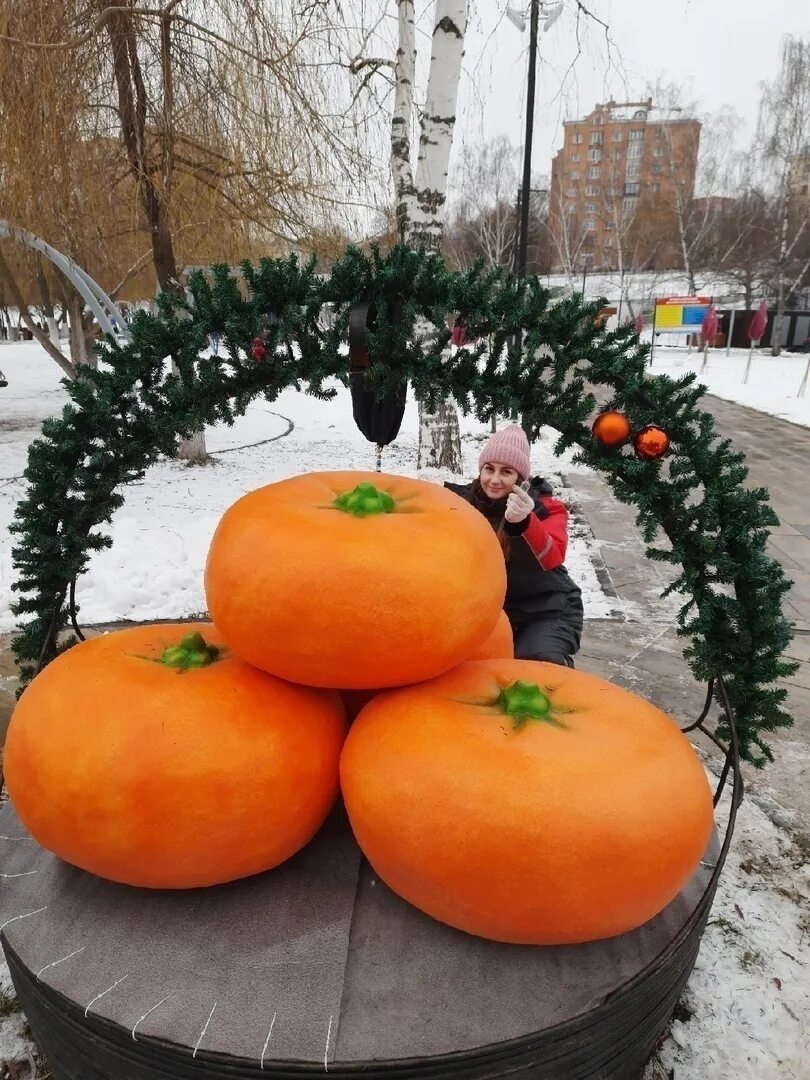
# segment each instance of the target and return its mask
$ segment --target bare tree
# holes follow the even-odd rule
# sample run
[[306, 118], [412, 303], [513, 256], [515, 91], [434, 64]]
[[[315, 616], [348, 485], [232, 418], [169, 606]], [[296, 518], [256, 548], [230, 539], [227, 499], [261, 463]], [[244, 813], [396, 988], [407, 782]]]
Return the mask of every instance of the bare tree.
[[577, 275], [592, 263], [591, 246], [591, 236], [592, 230], [589, 219], [579, 214], [575, 206], [567, 201], [564, 193], [558, 196], [554, 191], [551, 197], [558, 205], [552, 203], [551, 226], [551, 239], [557, 259], [569, 281], [570, 286], [574, 285]]
[[[96, 231], [95, 246], [107, 249], [137, 235], [137, 245], [115, 269], [120, 285], [144, 266], [144, 244], [158, 288], [180, 293], [182, 265], [287, 250], [319, 228], [337, 223], [360, 177], [373, 171], [361, 165], [362, 122], [328, 50], [335, 27], [324, 4], [297, 5], [285, 0], [271, 6], [259, 0], [163, 0], [156, 6], [129, 0], [41, 0], [35, 6], [0, 0], [0, 45], [5, 55], [4, 72], [33, 71], [27, 82], [27, 118], [9, 88], [3, 111], [15, 111], [18, 144], [25, 132], [34, 144], [26, 172], [28, 213], [33, 215], [34, 176], [47, 173], [49, 154], [71, 177], [52, 207], [48, 229], [77, 260], [91, 238], [80, 224], [89, 218]], [[87, 169], [75, 164], [92, 157], [103, 164], [94, 185]], [[185, 448], [193, 455], [205, 454], [200, 439]], [[33, 227], [24, 217], [26, 198], [19, 198], [20, 223]], [[30, 115], [43, 116], [44, 130], [30, 123]], [[108, 211], [106, 223], [95, 212], [96, 203]]]
[[713, 259], [712, 248], [717, 236], [716, 225], [732, 188], [739, 157], [734, 148], [735, 134], [740, 122], [731, 110], [700, 117], [700, 126], [695, 124], [683, 129], [678, 122], [679, 118], [698, 117], [696, 102], [685, 102], [681, 89], [675, 86], [660, 87], [656, 89], [658, 100], [669, 115], [671, 122], [661, 126], [665, 150], [663, 167], [668, 181], [667, 189], [677, 245], [689, 292], [693, 294], [698, 290], [697, 275]]
[[518, 173], [516, 165], [516, 150], [506, 136], [498, 136], [490, 140], [463, 147], [454, 182], [455, 196], [445, 235], [446, 242], [451, 239], [456, 265], [468, 265], [480, 257], [490, 266], [510, 266], [514, 252], [516, 232], [515, 196], [518, 186]]
[[706, 266], [722, 272], [725, 277], [737, 283], [743, 293], [745, 310], [753, 310], [755, 299], [766, 293], [776, 259], [774, 219], [775, 205], [752, 182], [750, 171], [746, 169], [732, 195], [716, 217], [710, 243], [710, 251]]
[[774, 278], [777, 310], [773, 328], [772, 351], [775, 356], [781, 352], [780, 330], [788, 298], [805, 279], [810, 269], [810, 245], [806, 245], [808, 222], [806, 211], [796, 217], [793, 213], [794, 172], [810, 151], [810, 40], [788, 36], [784, 39], [780, 72], [772, 82], [764, 85], [761, 99], [757, 138], [765, 165], [771, 176], [776, 195], [775, 223], [777, 244]]

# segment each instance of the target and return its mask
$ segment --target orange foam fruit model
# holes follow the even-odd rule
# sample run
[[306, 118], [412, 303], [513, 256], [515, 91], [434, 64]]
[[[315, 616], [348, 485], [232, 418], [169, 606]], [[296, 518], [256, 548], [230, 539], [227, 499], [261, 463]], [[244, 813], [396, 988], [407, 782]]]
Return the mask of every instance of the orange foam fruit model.
[[503, 659], [507, 658], [512, 659], [514, 655], [514, 643], [511, 625], [505, 612], [501, 611], [494, 628], [487, 639], [467, 658], [471, 660]]
[[[506, 614], [502, 610], [494, 629], [490, 635], [474, 652], [468, 659], [478, 660], [514, 657], [514, 646], [511, 625]], [[347, 718], [352, 722], [362, 709], [381, 691], [377, 688], [372, 690], [343, 690], [342, 696]]]
[[5, 749], [5, 773], [11, 799], [23, 824], [43, 847], [78, 867], [117, 882], [153, 888], [179, 889], [223, 883], [269, 869], [288, 859], [314, 836], [338, 797], [338, 760], [347, 725], [338, 694], [290, 685], [227, 654], [219, 634], [209, 623], [137, 627], [88, 640], [60, 655], [30, 683], [13, 713]]
[[292, 682], [315, 686], [366, 689], [404, 685], [430, 678], [461, 662], [486, 640], [496, 622], [504, 600], [506, 580], [503, 556], [493, 530], [484, 517], [458, 496], [436, 485], [409, 478], [362, 472], [308, 473], [252, 491], [228, 509], [217, 527], [208, 556], [205, 577], [208, 610], [228, 645], [244, 660]]
[[677, 894], [695, 870], [707, 846], [713, 826], [711, 793], [699, 758], [671, 719], [647, 702], [594, 676], [531, 660], [470, 662], [419, 686], [381, 694], [362, 711], [349, 732], [341, 759], [341, 787], [355, 836], [374, 869], [393, 891], [434, 918], [466, 932], [502, 942], [533, 944], [575, 943], [610, 937], [631, 930], [658, 914]]

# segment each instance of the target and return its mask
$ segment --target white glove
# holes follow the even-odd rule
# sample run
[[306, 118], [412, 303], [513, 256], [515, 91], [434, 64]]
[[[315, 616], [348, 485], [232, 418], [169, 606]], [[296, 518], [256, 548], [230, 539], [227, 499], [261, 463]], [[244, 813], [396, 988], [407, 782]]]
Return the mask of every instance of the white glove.
[[507, 522], [514, 524], [521, 522], [533, 512], [535, 505], [533, 498], [525, 491], [516, 485], [508, 496], [504, 515]]

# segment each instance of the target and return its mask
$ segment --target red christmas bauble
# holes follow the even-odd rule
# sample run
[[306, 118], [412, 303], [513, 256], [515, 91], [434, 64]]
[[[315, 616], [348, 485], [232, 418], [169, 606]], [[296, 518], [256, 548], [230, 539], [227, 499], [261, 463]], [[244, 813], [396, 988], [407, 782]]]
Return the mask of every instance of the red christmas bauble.
[[267, 354], [267, 348], [263, 339], [257, 336], [252, 343], [251, 352], [252, 357], [255, 361], [260, 362], [264, 360]]
[[636, 434], [634, 441], [634, 448], [637, 456], [646, 460], [655, 460], [665, 455], [670, 447], [670, 439], [667, 433], [661, 428], [654, 425], [649, 425]]
[[616, 448], [629, 440], [631, 432], [631, 427], [628, 419], [623, 413], [616, 411], [607, 411], [602, 413], [597, 417], [592, 426], [592, 431], [596, 439], [607, 448]]

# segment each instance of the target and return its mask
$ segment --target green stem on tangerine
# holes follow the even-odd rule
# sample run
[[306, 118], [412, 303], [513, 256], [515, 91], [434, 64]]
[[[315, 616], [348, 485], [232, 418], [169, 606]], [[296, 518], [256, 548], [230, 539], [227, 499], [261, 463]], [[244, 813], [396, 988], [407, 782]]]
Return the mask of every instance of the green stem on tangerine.
[[184, 636], [178, 645], [166, 647], [157, 662], [181, 672], [194, 668], [206, 667], [215, 662], [220, 656], [220, 651], [218, 647], [207, 643], [200, 632], [193, 632]]
[[512, 718], [515, 729], [521, 728], [531, 719], [562, 728], [566, 726], [553, 716], [553, 706], [550, 697], [536, 684], [518, 680], [513, 684], [503, 687], [495, 703], [502, 712]]
[[337, 496], [333, 504], [335, 508], [358, 517], [362, 517], [393, 512], [397, 503], [388, 492], [378, 490], [371, 482], [361, 482], [352, 490]]

